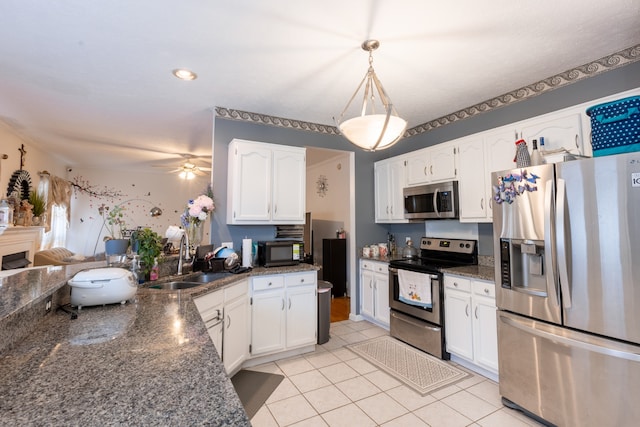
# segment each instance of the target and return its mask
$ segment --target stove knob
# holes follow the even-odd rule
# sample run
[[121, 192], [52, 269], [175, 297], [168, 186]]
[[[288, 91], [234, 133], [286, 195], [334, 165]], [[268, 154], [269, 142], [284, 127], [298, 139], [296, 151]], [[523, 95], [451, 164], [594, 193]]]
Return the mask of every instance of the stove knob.
[[464, 248], [464, 243], [460, 243], [459, 246], [462, 248]]
[[468, 243], [464, 246], [466, 246], [466, 248], [470, 248], [470, 244]]

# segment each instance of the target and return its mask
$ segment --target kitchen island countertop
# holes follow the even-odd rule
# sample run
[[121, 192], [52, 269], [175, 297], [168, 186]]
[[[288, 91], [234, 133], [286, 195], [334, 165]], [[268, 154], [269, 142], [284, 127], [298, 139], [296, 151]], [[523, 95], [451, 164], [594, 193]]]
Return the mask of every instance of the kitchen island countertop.
[[[249, 426], [250, 423], [191, 297], [254, 275], [283, 272], [270, 269], [265, 271], [257, 270], [216, 284], [204, 285], [195, 289], [170, 292], [140, 288], [133, 302], [81, 308], [75, 320], [69, 313], [59, 310], [40, 318], [27, 337], [0, 353], [0, 410], [2, 422], [8, 425], [163, 425]], [[32, 282], [42, 276], [43, 284], [47, 275], [44, 271], [37, 274], [29, 273], [29, 288], [45, 289], [49, 294], [55, 285], [38, 286]], [[54, 276], [60, 287], [65, 286], [66, 281], [56, 269]], [[18, 278], [14, 281], [27, 285], [24, 279]], [[8, 284], [2, 292], [13, 287]], [[291, 267], [283, 271], [296, 271]]]

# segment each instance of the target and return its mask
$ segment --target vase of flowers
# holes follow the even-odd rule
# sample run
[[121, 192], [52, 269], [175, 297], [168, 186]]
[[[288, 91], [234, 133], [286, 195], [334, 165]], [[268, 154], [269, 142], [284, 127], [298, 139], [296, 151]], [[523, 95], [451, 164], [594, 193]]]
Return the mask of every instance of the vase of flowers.
[[215, 206], [212, 197], [212, 191], [208, 185], [206, 193], [199, 196], [189, 201], [185, 210], [181, 217], [181, 222], [189, 240], [189, 245], [190, 255], [195, 255], [195, 251], [202, 241], [204, 233], [204, 224], [206, 220], [213, 211]]

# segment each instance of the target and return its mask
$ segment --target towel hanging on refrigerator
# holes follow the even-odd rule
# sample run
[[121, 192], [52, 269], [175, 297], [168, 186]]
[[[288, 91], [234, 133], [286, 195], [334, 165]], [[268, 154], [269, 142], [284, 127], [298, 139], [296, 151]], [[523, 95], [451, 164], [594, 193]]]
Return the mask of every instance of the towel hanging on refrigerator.
[[432, 308], [432, 297], [430, 276], [426, 274], [400, 269], [398, 269], [399, 289], [399, 300], [405, 303], [425, 308]]

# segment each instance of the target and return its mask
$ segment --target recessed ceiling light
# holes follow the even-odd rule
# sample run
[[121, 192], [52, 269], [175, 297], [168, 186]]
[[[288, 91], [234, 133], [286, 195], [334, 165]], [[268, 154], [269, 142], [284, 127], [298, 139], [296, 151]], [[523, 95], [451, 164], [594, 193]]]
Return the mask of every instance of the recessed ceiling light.
[[173, 75], [180, 79], [185, 80], [194, 80], [197, 78], [197, 74], [187, 69], [183, 69], [181, 68], [179, 69], [175, 69], [172, 71]]

